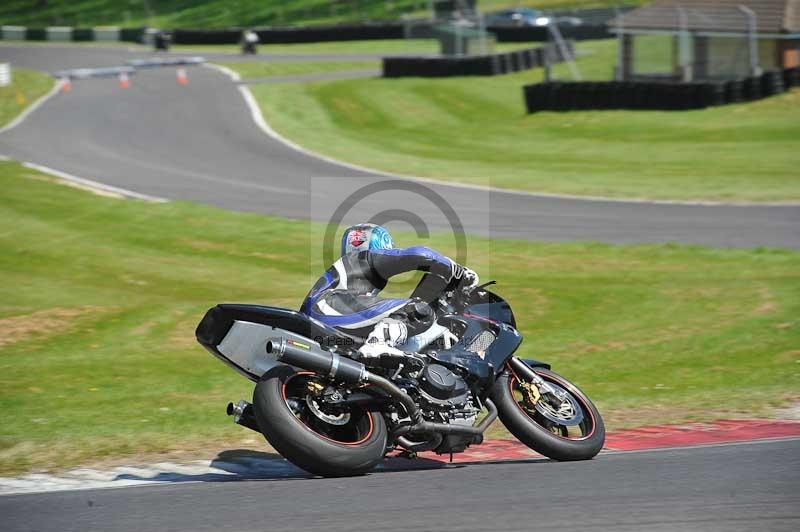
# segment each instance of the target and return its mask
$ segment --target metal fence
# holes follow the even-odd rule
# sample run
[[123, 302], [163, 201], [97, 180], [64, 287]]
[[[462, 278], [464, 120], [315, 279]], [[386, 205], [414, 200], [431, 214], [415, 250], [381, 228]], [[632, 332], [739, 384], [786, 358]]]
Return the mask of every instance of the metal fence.
[[747, 6], [724, 6], [712, 4], [690, 7], [675, 4], [667, 6], [656, 5], [620, 14], [610, 22], [611, 31], [616, 33], [619, 43], [617, 79], [675, 79], [685, 81], [700, 79], [732, 79], [758, 75], [765, 70], [780, 68], [778, 42], [786, 36], [772, 30]]

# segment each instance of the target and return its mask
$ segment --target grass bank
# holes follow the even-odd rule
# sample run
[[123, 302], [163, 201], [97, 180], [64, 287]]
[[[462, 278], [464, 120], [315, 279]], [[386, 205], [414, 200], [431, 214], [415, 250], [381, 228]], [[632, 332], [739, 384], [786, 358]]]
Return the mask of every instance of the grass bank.
[[[322, 228], [308, 223], [225, 211], [188, 203], [151, 204], [107, 198], [53, 183], [51, 179], [12, 162], [0, 162], [0, 425], [0, 474], [121, 458], [138, 453], [207, 452], [233, 447], [264, 448], [258, 435], [233, 425], [223, 412], [226, 401], [249, 397], [253, 386], [206, 353], [194, 342], [193, 329], [207, 308], [219, 302], [253, 302], [296, 308], [319, 271], [311, 268], [310, 250]], [[615, 246], [592, 243], [554, 244], [470, 239], [468, 263], [486, 279], [498, 279], [497, 290], [511, 301], [526, 339], [520, 354], [547, 360], [594, 397], [612, 428], [656, 422], [769, 414], [770, 408], [798, 396], [800, 350], [800, 252], [769, 250], [727, 250], [675, 245]], [[436, 235], [427, 244], [453, 254], [451, 239]], [[402, 233], [395, 239], [406, 245], [419, 242]]]
[[362, 61], [288, 61], [223, 63], [229, 68], [237, 72], [244, 79], [274, 76], [311, 74], [365, 70], [379, 70], [381, 65], [377, 60], [366, 60]]
[[[618, 111], [525, 114], [521, 86], [542, 80], [542, 69], [527, 72], [491, 78], [409, 79], [367, 79], [251, 87], [270, 124], [283, 135], [317, 152], [346, 161], [391, 172], [466, 182], [486, 183], [488, 178], [494, 186], [552, 193], [684, 200], [763, 201], [800, 200], [800, 90], [761, 101], [694, 111], [670, 112]], [[588, 41], [577, 44], [581, 55], [578, 64], [585, 79], [610, 79], [616, 46], [615, 41]], [[566, 79], [567, 68], [560, 64], [554, 74]]]
[[30, 70], [12, 67], [12, 84], [5, 87], [0, 87], [0, 128], [11, 122], [17, 116], [29, 105], [45, 94], [53, 87], [54, 81], [49, 75]]

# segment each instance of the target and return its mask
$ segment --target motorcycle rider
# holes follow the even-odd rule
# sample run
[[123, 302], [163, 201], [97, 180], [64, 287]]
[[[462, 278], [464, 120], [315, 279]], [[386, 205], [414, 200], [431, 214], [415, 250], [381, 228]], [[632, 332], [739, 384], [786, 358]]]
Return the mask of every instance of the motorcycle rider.
[[[376, 357], [386, 353], [401, 355], [407, 339], [430, 327], [430, 310], [425, 302], [433, 300], [449, 288], [477, 286], [479, 279], [476, 273], [427, 247], [419, 246], [396, 249], [388, 230], [375, 224], [362, 223], [346, 228], [341, 243], [341, 256], [313, 286], [303, 302], [300, 310], [311, 317], [351, 335], [367, 339], [359, 351], [363, 357]], [[382, 298], [378, 295], [386, 286], [391, 277], [411, 271], [421, 271], [425, 273], [409, 298]]]

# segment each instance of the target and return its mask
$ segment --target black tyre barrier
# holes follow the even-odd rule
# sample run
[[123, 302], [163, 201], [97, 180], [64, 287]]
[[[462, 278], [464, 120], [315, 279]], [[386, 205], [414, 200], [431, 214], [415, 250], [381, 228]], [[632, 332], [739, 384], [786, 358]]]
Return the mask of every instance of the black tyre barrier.
[[82, 42], [89, 41], [94, 41], [94, 30], [91, 28], [73, 28], [72, 39], [74, 41], [78, 41]]
[[[574, 82], [553, 82], [528, 85], [523, 88], [526, 108], [529, 113], [541, 111], [557, 111], [595, 109], [624, 109], [677, 110], [700, 109], [738, 101], [747, 96], [743, 89], [748, 86], [752, 94], [756, 86], [760, 90], [762, 78], [751, 78], [747, 80], [735, 80], [724, 82], [666, 82], [660, 81], [648, 82], [644, 81]], [[771, 83], [775, 83], [773, 77], [769, 77]]]
[[43, 41], [47, 40], [47, 34], [45, 28], [26, 28], [25, 36], [25, 40], [30, 41]]
[[[461, 76], [491, 76], [522, 71], [543, 66], [546, 52], [544, 47], [515, 51], [510, 53], [481, 56], [447, 57], [428, 58], [424, 57], [389, 57], [383, 58], [383, 77], [391, 78], [404, 77], [438, 77]], [[560, 53], [550, 49], [551, 62], [559, 61]], [[571, 43], [567, 43], [571, 51]]]
[[760, 77], [761, 91], [763, 97], [766, 97], [779, 94], [785, 91], [782, 71], [778, 70], [765, 71]]
[[[548, 28], [544, 26], [504, 27], [490, 26], [486, 30], [494, 34], [497, 42], [546, 42], [552, 40]], [[558, 26], [563, 38], [577, 41], [586, 40], [594, 40], [615, 38], [615, 35], [610, 33], [606, 24], [597, 24], [595, 25], [567, 26]]]
[[549, 33], [547, 27], [495, 27], [489, 26], [486, 30], [494, 34], [497, 42], [547, 42], [549, 39]]
[[142, 43], [144, 35], [145, 29], [143, 28], [120, 28], [119, 41]]
[[792, 68], [787, 68], [782, 71], [783, 77], [784, 86], [786, 90], [788, 90], [794, 87], [800, 86], [800, 68], [796, 67]]
[[389, 39], [404, 39], [404, 29], [402, 24], [389, 23], [391, 24], [371, 24], [305, 27], [289, 28], [268, 28], [255, 30], [262, 44], [279, 44], [338, 41]]
[[740, 80], [730, 80], [724, 83], [725, 97], [726, 103], [736, 103], [744, 101], [743, 88], [743, 80], [739, 79]]
[[194, 45], [217, 44], [236, 44], [240, 42], [242, 33], [242, 29], [238, 28], [230, 28], [226, 29], [176, 29], [172, 32], [174, 44], [187, 44]]
[[752, 100], [760, 99], [762, 95], [761, 92], [761, 81], [759, 77], [750, 77], [743, 80], [743, 99], [747, 101]]

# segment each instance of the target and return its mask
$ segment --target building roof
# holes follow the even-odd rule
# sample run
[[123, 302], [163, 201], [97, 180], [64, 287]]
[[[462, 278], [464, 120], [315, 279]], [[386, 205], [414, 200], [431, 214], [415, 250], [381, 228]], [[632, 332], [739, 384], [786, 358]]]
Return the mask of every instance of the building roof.
[[744, 6], [755, 13], [758, 33], [793, 33], [800, 32], [800, 0], [656, 0], [652, 4], [633, 10], [610, 21], [609, 25], [616, 28], [621, 25], [623, 29], [662, 30], [679, 30], [683, 28], [694, 31], [727, 32], [743, 32], [748, 30], [748, 18], [739, 6]]

